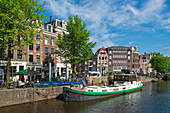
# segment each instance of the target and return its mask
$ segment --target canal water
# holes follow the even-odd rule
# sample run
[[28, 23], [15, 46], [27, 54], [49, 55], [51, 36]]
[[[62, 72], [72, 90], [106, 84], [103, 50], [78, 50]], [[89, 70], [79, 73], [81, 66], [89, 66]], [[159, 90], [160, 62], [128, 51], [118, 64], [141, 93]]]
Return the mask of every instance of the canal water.
[[93, 101], [85, 102], [63, 102], [65, 101], [55, 99], [42, 101], [34, 103], [30, 103], [26, 104], [18, 105], [7, 107], [0, 108], [0, 113], [170, 113], [170, 81], [159, 81], [161, 82], [149, 83], [145, 83], [142, 91], [140, 91], [128, 94], [110, 98], [106, 99]]

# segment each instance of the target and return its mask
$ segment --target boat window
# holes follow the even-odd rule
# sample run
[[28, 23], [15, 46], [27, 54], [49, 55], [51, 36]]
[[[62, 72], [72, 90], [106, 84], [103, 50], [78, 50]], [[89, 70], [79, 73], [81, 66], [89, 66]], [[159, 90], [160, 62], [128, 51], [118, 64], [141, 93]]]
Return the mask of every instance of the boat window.
[[93, 90], [88, 90], [88, 92], [93, 92]]
[[107, 92], [107, 90], [102, 90], [102, 92]]
[[124, 76], [122, 76], [122, 80], [124, 80]]
[[127, 75], [126, 78], [127, 81], [129, 79]]
[[114, 89], [112, 90], [118, 90], [118, 88]]
[[126, 89], [126, 87], [122, 88], [125, 89]]

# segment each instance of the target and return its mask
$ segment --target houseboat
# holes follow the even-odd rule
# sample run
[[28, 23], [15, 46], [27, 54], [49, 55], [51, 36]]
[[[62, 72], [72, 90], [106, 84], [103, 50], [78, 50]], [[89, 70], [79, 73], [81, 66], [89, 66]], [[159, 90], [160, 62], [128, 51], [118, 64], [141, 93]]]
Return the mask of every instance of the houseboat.
[[85, 84], [83, 88], [67, 87], [68, 86], [63, 87], [64, 99], [66, 101], [87, 101], [96, 99], [105, 98], [109, 97], [116, 96], [129, 93], [132, 92], [138, 91], [142, 89], [143, 85], [139, 79], [137, 79], [136, 75], [130, 74], [126, 74], [122, 75], [114, 75], [114, 84], [109, 86], [86, 86]]

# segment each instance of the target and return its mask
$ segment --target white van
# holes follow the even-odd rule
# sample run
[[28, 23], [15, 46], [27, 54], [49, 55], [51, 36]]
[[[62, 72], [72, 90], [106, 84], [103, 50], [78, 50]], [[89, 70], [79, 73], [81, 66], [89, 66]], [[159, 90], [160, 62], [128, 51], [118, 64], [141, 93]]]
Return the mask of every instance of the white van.
[[101, 73], [96, 71], [92, 71], [94, 72], [89, 72], [89, 76], [88, 74], [87, 77], [101, 77]]

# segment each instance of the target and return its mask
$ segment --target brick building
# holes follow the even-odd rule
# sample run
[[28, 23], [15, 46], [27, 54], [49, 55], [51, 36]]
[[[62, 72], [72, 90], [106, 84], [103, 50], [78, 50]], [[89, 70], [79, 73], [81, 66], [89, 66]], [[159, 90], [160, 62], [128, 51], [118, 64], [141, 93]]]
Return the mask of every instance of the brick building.
[[[61, 49], [57, 47], [56, 42], [58, 40], [58, 36], [60, 33], [62, 37], [63, 33], [63, 32], [67, 33], [66, 30], [66, 22], [65, 20], [61, 21], [57, 19], [52, 20], [52, 17], [50, 17], [50, 21], [45, 23], [40, 27], [45, 30], [42, 32], [37, 34], [37, 36], [33, 36], [36, 40], [34, 44], [26, 45], [22, 47], [21, 47], [17, 50], [13, 50], [12, 53], [11, 58], [12, 56], [11, 63], [11, 73], [10, 71], [11, 77], [15, 74], [14, 73], [24, 69], [31, 69], [39, 72], [43, 75], [40, 77], [44, 78], [45, 77], [43, 76], [48, 77], [49, 73], [49, 64], [51, 64], [51, 72], [52, 78], [56, 78], [58, 76], [65, 76], [66, 70], [66, 65], [61, 61], [65, 60], [65, 59], [55, 54], [54, 53], [55, 49]], [[0, 69], [4, 69], [6, 75], [7, 58], [4, 56], [0, 56]], [[44, 39], [43, 41], [40, 37], [43, 37]], [[68, 63], [68, 67], [71, 67], [70, 63], [69, 65]], [[71, 73], [71, 71], [69, 68], [69, 73]], [[25, 55], [21, 53], [26, 53]]]

